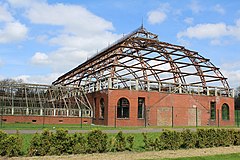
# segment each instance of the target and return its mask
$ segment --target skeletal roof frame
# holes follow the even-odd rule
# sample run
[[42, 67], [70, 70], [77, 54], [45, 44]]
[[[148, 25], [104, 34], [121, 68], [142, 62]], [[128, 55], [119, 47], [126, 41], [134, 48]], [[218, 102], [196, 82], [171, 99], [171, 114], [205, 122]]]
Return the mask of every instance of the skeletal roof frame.
[[[220, 70], [211, 63], [209, 59], [205, 58], [194, 51], [189, 50], [182, 46], [181, 46], [159, 41], [157, 35], [147, 31], [143, 26], [142, 26], [131, 33], [118, 40], [118, 41], [104, 49], [89, 59], [72, 70], [63, 75], [53, 82], [53, 85], [75, 85], [80, 86], [84, 83], [89, 82], [95, 82], [105, 78], [126, 78], [147, 81], [151, 80], [161, 82], [159, 83], [169, 82], [177, 84], [190, 85], [198, 85], [204, 88], [208, 86], [224, 87], [227, 91], [229, 87], [227, 80], [220, 71]], [[126, 83], [123, 80], [122, 83]]]

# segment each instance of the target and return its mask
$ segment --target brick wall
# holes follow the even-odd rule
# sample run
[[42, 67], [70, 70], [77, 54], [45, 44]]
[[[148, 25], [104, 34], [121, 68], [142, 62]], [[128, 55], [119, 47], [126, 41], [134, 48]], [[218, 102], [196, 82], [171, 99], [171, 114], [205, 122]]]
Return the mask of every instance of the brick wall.
[[[220, 97], [200, 95], [178, 94], [171, 94], [155, 92], [138, 91], [130, 90], [106, 90], [101, 92], [96, 92], [90, 96], [88, 95], [91, 99], [97, 98], [96, 111], [96, 116], [94, 122], [96, 124], [102, 124], [112, 126], [144, 126], [145, 123], [152, 126], [172, 126], [170, 125], [179, 126], [197, 126], [217, 125], [218, 123], [223, 126], [224, 125], [234, 125], [234, 99], [227, 97]], [[116, 118], [116, 109], [117, 103], [120, 98], [127, 98], [130, 103], [130, 117], [126, 119]], [[140, 97], [145, 98], [146, 114], [146, 123], [144, 119], [137, 119], [138, 99]], [[106, 106], [105, 116], [104, 120], [99, 119], [98, 116], [99, 101], [102, 96], [107, 103]], [[228, 104], [230, 112], [230, 120], [222, 120], [221, 109], [224, 103]], [[210, 102], [212, 101], [216, 102], [216, 120], [210, 120]], [[217, 117], [217, 112], [219, 109], [219, 123]]]
[[[234, 99], [229, 97], [201, 96], [197, 95], [181, 94], [171, 94], [155, 92], [140, 91], [128, 90], [105, 90], [97, 92], [87, 94], [87, 96], [90, 102], [94, 109], [94, 118], [83, 118], [83, 123], [89, 124], [93, 123], [98, 125], [119, 126], [143, 126], [146, 124], [152, 126], [197, 126], [217, 125], [224, 126], [228, 125], [229, 126], [234, 125]], [[76, 117], [44, 116], [44, 124], [81, 124], [81, 117]], [[130, 115], [128, 119], [120, 118], [116, 118], [116, 108], [119, 98], [125, 98], [129, 100], [130, 106]], [[3, 119], [10, 123], [21, 122], [27, 122], [39, 124], [43, 123], [43, 116], [3, 116]], [[146, 115], [142, 118], [138, 118], [138, 97], [145, 98], [145, 107]], [[222, 112], [221, 110], [224, 103], [228, 104], [230, 113], [230, 120], [222, 120]], [[210, 120], [210, 102], [216, 102], [216, 120]], [[100, 118], [100, 99], [104, 98], [105, 110], [104, 118]], [[94, 104], [94, 99], [96, 99], [96, 104]], [[218, 110], [219, 112], [219, 122], [218, 119]]]
[[[42, 124], [76, 124], [81, 124], [81, 118], [79, 117], [68, 117], [48, 116], [42, 117], [44, 116], [18, 116], [14, 115], [16, 116], [3, 116], [3, 119], [5, 123], [19, 123], [25, 122], [25, 123]], [[92, 118], [82, 118], [82, 123], [85, 124], [91, 124], [92, 122]]]

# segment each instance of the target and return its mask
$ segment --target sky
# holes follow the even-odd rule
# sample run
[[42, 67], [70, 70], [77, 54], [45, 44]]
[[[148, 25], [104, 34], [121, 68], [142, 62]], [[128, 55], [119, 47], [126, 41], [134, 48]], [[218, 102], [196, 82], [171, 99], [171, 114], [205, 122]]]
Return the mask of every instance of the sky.
[[9, 78], [14, 79], [21, 79], [26, 83], [31, 83], [50, 84], [60, 76], [77, 66], [99, 51], [123, 36], [143, 25], [149, 31], [158, 35], [159, 40], [170, 43], [184, 46], [188, 49], [196, 51], [205, 58], [209, 58], [214, 65], [220, 68], [220, 70], [228, 80], [230, 87], [235, 88], [240, 86], [240, 0], [203, 0], [117, 0], [40, 0], [0, 0], [0, 80]]

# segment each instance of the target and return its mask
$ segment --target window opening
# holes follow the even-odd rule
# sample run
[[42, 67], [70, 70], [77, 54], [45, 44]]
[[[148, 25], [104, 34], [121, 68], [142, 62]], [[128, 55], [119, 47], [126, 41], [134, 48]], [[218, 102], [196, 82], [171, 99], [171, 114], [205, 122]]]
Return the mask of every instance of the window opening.
[[144, 112], [145, 102], [145, 98], [138, 98], [138, 118], [144, 118]]
[[119, 100], [117, 106], [117, 118], [129, 118], [129, 102], [126, 98], [122, 98], [120, 99]]

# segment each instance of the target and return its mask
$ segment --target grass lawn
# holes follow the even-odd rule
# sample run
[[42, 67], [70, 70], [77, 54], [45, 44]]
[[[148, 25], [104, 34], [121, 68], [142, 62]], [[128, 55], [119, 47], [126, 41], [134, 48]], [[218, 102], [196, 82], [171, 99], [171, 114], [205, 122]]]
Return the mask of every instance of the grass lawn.
[[54, 129], [63, 128], [69, 130], [91, 130], [95, 129], [104, 130], [117, 130], [115, 129], [122, 130], [130, 130], [135, 129], [144, 128], [144, 126], [140, 127], [114, 127], [99, 125], [93, 125], [83, 124], [81, 127], [81, 124], [43, 124], [45, 125], [41, 124], [23, 123], [4, 123], [0, 129], [1, 130], [35, 130], [50, 129]]
[[23, 149], [22, 149], [24, 153], [24, 155], [27, 155], [28, 149], [30, 145], [30, 142], [32, 138], [34, 135], [35, 134], [21, 134], [21, 136], [23, 140]]
[[[84, 125], [78, 124], [41, 124], [23, 123], [3, 123], [1, 127], [0, 125], [0, 130], [35, 130], [50, 129], [54, 129], [63, 128], [69, 130], [91, 130], [95, 129], [104, 130], [134, 130], [143, 128], [158, 129], [162, 128], [171, 130], [172, 127], [155, 126], [151, 126], [143, 127], [145, 126], [133, 127], [115, 127], [99, 125], [95, 125], [83, 124]], [[197, 128], [194, 126], [190, 127], [186, 126], [177, 126], [172, 128]], [[199, 128], [219, 128], [216, 126], [199, 126], [201, 127], [196, 127]], [[222, 128], [237, 128], [234, 126], [225, 126], [223, 127], [219, 127]]]
[[239, 160], [240, 158], [240, 153], [234, 153], [232, 154], [217, 155], [211, 156], [207, 156], [191, 157], [176, 158], [168, 159], [170, 158], [164, 159], [162, 160]]

